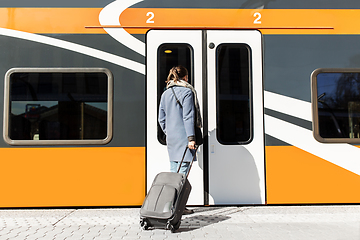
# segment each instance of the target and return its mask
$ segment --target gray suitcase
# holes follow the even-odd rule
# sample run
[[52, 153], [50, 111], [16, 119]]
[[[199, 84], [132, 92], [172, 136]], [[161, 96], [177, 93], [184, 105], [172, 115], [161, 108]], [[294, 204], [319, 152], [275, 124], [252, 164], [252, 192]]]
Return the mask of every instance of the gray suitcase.
[[[150, 228], [161, 228], [171, 230], [171, 232], [175, 232], [179, 227], [181, 223], [181, 218], [191, 191], [191, 186], [186, 176], [180, 173], [166, 172], [162, 172], [156, 176], [140, 210], [140, 224], [142, 229], [146, 230]], [[181, 163], [182, 163], [186, 152], [188, 148], [186, 148]], [[192, 166], [195, 155], [191, 163]], [[190, 169], [188, 173], [189, 175]]]

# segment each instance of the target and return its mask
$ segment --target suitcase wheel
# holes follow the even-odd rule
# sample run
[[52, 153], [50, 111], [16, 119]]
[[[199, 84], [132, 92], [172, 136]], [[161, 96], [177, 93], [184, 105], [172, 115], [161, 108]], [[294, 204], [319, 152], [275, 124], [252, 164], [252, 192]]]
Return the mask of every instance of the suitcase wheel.
[[177, 229], [178, 231], [181, 221], [180, 219], [175, 225], [172, 225], [169, 221], [167, 224], [166, 229], [171, 230], [172, 233], [174, 233]]
[[144, 218], [140, 220], [140, 225], [143, 230], [148, 230], [149, 229], [149, 225], [148, 221]]

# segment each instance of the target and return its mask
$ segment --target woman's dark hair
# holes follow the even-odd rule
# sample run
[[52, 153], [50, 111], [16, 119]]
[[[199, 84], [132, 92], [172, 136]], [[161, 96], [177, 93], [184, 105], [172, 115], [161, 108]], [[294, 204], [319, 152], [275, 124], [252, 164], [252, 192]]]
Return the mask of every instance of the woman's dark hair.
[[186, 76], [188, 75], [188, 70], [184, 67], [180, 65], [174, 67], [169, 71], [169, 75], [168, 75], [166, 83], [170, 82], [168, 81], [172, 81], [176, 82], [182, 79]]

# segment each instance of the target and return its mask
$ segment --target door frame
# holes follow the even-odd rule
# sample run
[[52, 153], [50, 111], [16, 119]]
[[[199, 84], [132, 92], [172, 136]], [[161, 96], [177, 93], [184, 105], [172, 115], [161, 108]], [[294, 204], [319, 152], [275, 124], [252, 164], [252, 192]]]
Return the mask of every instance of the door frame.
[[[189, 200], [189, 205], [218, 205], [225, 204], [229, 205], [252, 204], [266, 204], [265, 165], [264, 120], [263, 103], [262, 48], [262, 36], [260, 32], [256, 30], [150, 30], [146, 36], [146, 107], [147, 116], [146, 121], [146, 180], [147, 190], [151, 187], [151, 183], [157, 172], [168, 171], [169, 167], [167, 151], [165, 146], [160, 144], [155, 136], [157, 136], [157, 115], [157, 102], [153, 99], [157, 99], [157, 51], [158, 47], [165, 43], [188, 43], [192, 46], [194, 53], [194, 69], [195, 87], [197, 91], [203, 118], [203, 123], [204, 143], [200, 148], [198, 155], [198, 164], [194, 164], [189, 179], [193, 186], [192, 193]], [[257, 46], [256, 55], [257, 67], [259, 68], [256, 73], [252, 68], [252, 77], [256, 76], [256, 79], [261, 79], [255, 83], [252, 79], [251, 83], [256, 85], [256, 93], [252, 90], [251, 95], [258, 96], [256, 107], [257, 115], [253, 114], [253, 126], [254, 137], [257, 136], [256, 140], [261, 146], [260, 154], [255, 153], [257, 149], [253, 149], [254, 147], [242, 145], [243, 150], [256, 154], [256, 168], [260, 176], [259, 185], [260, 197], [256, 200], [249, 200], [238, 202], [228, 202], [216, 201], [211, 195], [210, 188], [211, 180], [210, 172], [211, 164], [211, 156], [209, 128], [209, 97], [211, 97], [211, 93], [209, 93], [209, 81], [208, 77], [209, 61], [209, 48], [208, 33], [211, 32], [221, 34], [225, 33], [232, 34], [246, 33], [253, 32], [257, 39], [256, 42]], [[155, 162], [151, 159], [156, 157], [159, 159]], [[200, 51], [200, 55], [194, 52]], [[154, 61], [152, 56], [156, 56]], [[226, 43], [225, 39], [221, 42]], [[166, 36], [175, 36], [169, 38]], [[198, 38], [195, 40], [190, 38]], [[200, 190], [202, 194], [198, 194]]]
[[[198, 98], [200, 107], [202, 112], [202, 81], [202, 53], [201, 36], [201, 30], [181, 30], [182, 35], [178, 30], [151, 30], [147, 32], [146, 39], [146, 87], [147, 91], [146, 98], [147, 105], [146, 132], [146, 179], [147, 191], [151, 186], [152, 181], [158, 172], [169, 171], [169, 158], [167, 152], [166, 145], [162, 145], [157, 139], [157, 81], [158, 47], [165, 43], [181, 43], [189, 44], [194, 52], [193, 57], [194, 71], [192, 75], [194, 76], [194, 86], [197, 91]], [[198, 149], [197, 160], [193, 165], [189, 177], [189, 181], [193, 187], [188, 201], [188, 205], [204, 205], [203, 159], [203, 145]]]
[[[209, 30], [207, 33], [207, 71], [208, 76], [207, 80], [208, 106], [207, 110], [208, 130], [208, 158], [206, 159], [208, 163], [209, 205], [266, 204], [265, 164], [264, 121], [263, 96], [263, 89], [262, 38], [262, 33], [256, 30]], [[230, 144], [226, 145], [219, 142], [216, 135], [217, 129], [217, 109], [216, 105], [217, 91], [217, 75], [219, 70], [217, 67], [217, 56], [216, 51], [218, 46], [229, 43], [243, 44], [249, 46], [250, 56], [250, 102], [252, 114], [251, 118], [252, 124], [252, 136], [251, 141], [237, 144]], [[211, 43], [215, 46], [213, 49], [209, 47]], [[225, 187], [229, 190], [224, 191]]]

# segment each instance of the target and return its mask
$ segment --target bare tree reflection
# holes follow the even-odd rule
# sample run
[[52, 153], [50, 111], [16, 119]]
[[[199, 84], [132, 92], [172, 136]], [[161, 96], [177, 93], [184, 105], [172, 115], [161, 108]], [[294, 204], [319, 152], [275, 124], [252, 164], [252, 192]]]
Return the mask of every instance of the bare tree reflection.
[[320, 86], [324, 86], [323, 89], [318, 87], [319, 119], [320, 136], [327, 138], [332, 138], [349, 137], [353, 138], [359, 136], [360, 110], [360, 73], [327, 73], [326, 77], [319, 78], [321, 82]]

